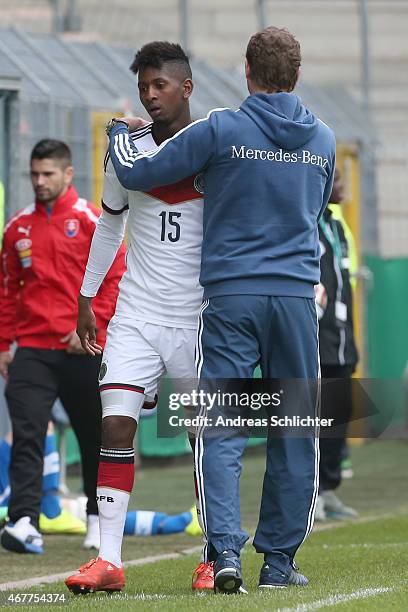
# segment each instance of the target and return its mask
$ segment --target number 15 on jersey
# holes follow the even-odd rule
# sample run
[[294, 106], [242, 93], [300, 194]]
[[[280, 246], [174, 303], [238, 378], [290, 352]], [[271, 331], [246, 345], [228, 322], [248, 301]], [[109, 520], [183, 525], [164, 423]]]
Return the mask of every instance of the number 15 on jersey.
[[178, 221], [181, 217], [181, 212], [166, 211], [162, 211], [159, 215], [162, 221], [161, 224], [161, 241], [166, 241], [175, 242], [179, 241], [181, 229]]

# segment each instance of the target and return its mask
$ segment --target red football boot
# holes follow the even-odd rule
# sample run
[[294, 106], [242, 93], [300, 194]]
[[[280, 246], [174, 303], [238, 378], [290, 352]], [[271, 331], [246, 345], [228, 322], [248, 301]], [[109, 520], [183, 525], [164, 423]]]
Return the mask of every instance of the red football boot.
[[98, 557], [97, 560], [93, 559], [79, 568], [78, 573], [74, 574], [66, 579], [65, 584], [72, 593], [77, 594], [85, 594], [98, 591], [105, 591], [109, 592], [120, 591], [125, 587], [125, 577], [123, 568], [119, 568], [107, 561], [105, 561]]
[[193, 574], [192, 581], [192, 587], [193, 591], [208, 591], [206, 590], [214, 591], [214, 562], [210, 562], [206, 563], [202, 562], [196, 569]]

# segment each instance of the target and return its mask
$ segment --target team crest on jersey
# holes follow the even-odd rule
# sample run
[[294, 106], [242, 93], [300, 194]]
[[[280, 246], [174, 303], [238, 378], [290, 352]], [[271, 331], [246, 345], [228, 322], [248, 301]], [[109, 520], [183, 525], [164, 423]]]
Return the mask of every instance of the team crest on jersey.
[[77, 219], [66, 219], [64, 223], [64, 227], [66, 236], [70, 238], [71, 238], [75, 237], [78, 233], [79, 229], [79, 220]]
[[194, 187], [198, 193], [203, 194], [204, 194], [204, 173], [200, 173], [195, 176], [194, 181]]

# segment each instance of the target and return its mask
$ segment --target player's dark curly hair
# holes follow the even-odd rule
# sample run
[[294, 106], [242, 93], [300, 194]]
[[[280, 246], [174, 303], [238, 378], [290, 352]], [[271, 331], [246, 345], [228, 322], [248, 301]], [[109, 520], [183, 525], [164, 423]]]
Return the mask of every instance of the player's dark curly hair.
[[250, 69], [250, 79], [259, 86], [272, 92], [285, 91], [292, 91], [297, 83], [298, 71], [301, 64], [301, 57], [300, 44], [286, 28], [279, 28], [271, 26], [253, 35], [248, 44], [246, 56]]
[[43, 139], [36, 144], [32, 150], [30, 158], [31, 160], [36, 159], [40, 160], [45, 159], [55, 159], [64, 162], [65, 167], [66, 166], [72, 165], [72, 157], [71, 150], [65, 142], [52, 139]]
[[179, 44], [162, 41], [156, 41], [144, 45], [136, 54], [134, 60], [129, 69], [136, 75], [140, 70], [148, 67], [161, 68], [164, 63], [172, 63], [179, 69], [180, 73], [184, 79], [188, 78], [192, 79], [192, 74], [188, 56]]

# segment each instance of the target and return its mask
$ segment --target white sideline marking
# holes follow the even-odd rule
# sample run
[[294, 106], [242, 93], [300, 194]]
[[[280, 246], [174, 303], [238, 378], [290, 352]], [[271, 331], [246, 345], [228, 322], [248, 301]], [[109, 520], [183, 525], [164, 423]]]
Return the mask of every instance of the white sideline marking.
[[[30, 587], [37, 586], [41, 584], [48, 584], [65, 580], [69, 576], [76, 572], [78, 570], [73, 570], [65, 572], [44, 576], [36, 577], [28, 579], [4, 583], [0, 584], [0, 592], [25, 587]], [[130, 567], [151, 564], [159, 561], [175, 559], [202, 551], [202, 545], [177, 552], [145, 557], [138, 559], [127, 561], [123, 563], [124, 567]]]
[[380, 588], [369, 588], [356, 591], [351, 593], [345, 594], [334, 595], [326, 599], [318, 600], [314, 602], [299, 605], [293, 608], [289, 608], [279, 609], [278, 612], [310, 612], [330, 606], [335, 606], [335, 605], [359, 599], [363, 599], [381, 594], [390, 592], [394, 590], [393, 588], [378, 587]]

